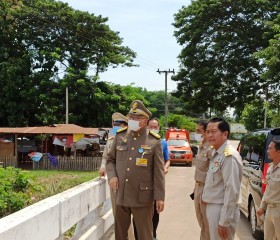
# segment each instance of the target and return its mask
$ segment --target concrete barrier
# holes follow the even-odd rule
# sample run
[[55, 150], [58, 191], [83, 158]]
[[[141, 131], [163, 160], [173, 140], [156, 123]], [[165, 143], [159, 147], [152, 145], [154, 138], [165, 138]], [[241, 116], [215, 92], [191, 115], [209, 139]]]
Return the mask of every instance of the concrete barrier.
[[71, 238], [74, 240], [99, 240], [113, 224], [113, 216], [111, 208], [109, 187], [106, 179], [94, 179], [61, 193], [43, 200], [6, 217], [0, 219], [0, 240], [60, 240], [64, 239], [64, 233], [77, 223], [74, 237]]

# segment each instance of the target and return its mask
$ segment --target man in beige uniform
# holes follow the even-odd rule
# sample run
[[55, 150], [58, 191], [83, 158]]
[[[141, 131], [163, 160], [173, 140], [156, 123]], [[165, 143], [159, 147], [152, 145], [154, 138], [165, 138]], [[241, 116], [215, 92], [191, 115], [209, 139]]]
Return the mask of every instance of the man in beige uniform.
[[266, 178], [267, 180], [267, 185], [261, 204], [260, 208], [257, 212], [257, 214], [260, 218], [266, 210], [264, 225], [264, 239], [269, 240], [280, 239], [280, 138], [274, 138], [270, 144], [267, 151], [268, 155], [268, 158], [272, 160], [273, 162], [268, 169]]
[[[117, 130], [123, 128], [127, 126], [128, 118], [120, 113], [117, 112], [112, 114], [112, 124], [113, 128], [112, 130], [112, 134], [108, 139], [105, 147], [103, 152], [101, 164], [99, 171], [99, 175], [102, 176], [106, 176], [106, 167], [105, 169], [106, 160], [107, 156], [115, 137]], [[117, 194], [113, 191], [111, 191], [111, 197], [113, 213], [115, 215], [116, 195]]]
[[152, 131], [147, 131], [147, 120], [151, 117], [151, 113], [140, 100], [136, 100], [131, 103], [131, 108], [128, 114], [128, 129], [125, 128], [118, 131], [114, 141], [107, 157], [106, 168], [110, 186], [113, 190], [117, 192], [117, 200], [115, 220], [115, 240], [124, 240], [128, 238], [127, 233], [131, 220], [132, 213], [138, 233], [138, 240], [153, 240], [153, 234], [152, 218], [153, 214], [153, 204], [156, 200], [156, 207], [158, 212], [163, 211], [164, 205], [165, 188], [164, 173], [164, 162], [160, 136]]
[[205, 183], [206, 176], [208, 171], [210, 158], [212, 158], [212, 150], [205, 136], [206, 129], [207, 125], [207, 121], [202, 120], [197, 123], [196, 128], [196, 134], [200, 134], [202, 141], [198, 148], [198, 154], [196, 155], [195, 162], [196, 166], [195, 171], [195, 178], [194, 201], [197, 219], [201, 229], [200, 240], [210, 240], [209, 228], [206, 213], [206, 208], [207, 204], [202, 201], [202, 195]]
[[210, 238], [212, 240], [233, 240], [235, 235], [236, 228], [240, 217], [239, 207], [238, 205], [241, 201], [240, 189], [242, 174], [242, 162], [241, 157], [235, 148], [230, 143], [228, 139], [230, 132], [229, 124], [223, 118], [213, 118], [208, 122], [206, 132], [207, 141], [214, 149], [214, 153], [213, 157], [210, 161], [209, 169], [207, 174], [202, 200], [207, 203], [207, 207], [206, 212], [209, 226]]

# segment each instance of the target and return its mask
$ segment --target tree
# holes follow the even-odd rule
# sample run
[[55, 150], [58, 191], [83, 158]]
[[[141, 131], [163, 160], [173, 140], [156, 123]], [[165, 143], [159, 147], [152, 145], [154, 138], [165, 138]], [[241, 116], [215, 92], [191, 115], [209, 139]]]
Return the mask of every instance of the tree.
[[[243, 123], [248, 131], [250, 131], [263, 128], [264, 126], [264, 104], [263, 100], [259, 99], [257, 100], [255, 100], [248, 104], [246, 104], [244, 109], [242, 112], [240, 119], [240, 123]], [[270, 123], [270, 118], [267, 118], [267, 124], [269, 127]]]
[[[1, 10], [0, 24], [1, 28], [0, 59], [0, 85], [3, 93], [0, 98], [0, 126], [20, 126], [27, 125], [31, 126], [44, 124], [61, 123], [65, 121], [65, 88], [69, 87], [70, 114], [70, 122], [92, 124], [101, 121], [102, 117], [95, 115], [99, 112], [98, 106], [102, 106], [106, 100], [99, 94], [98, 81], [100, 72], [106, 71], [109, 66], [115, 67], [122, 66], [134, 66], [133, 61], [136, 55], [130, 48], [122, 45], [122, 39], [117, 32], [112, 31], [106, 23], [108, 19], [85, 12], [75, 10], [64, 3], [51, 0], [28, 0], [18, 1], [4, 0], [0, 3]], [[94, 74], [90, 76], [90, 70], [94, 70]], [[90, 120], [95, 117], [99, 120], [94, 121]]]
[[205, 112], [210, 108], [219, 111], [223, 111], [228, 107], [235, 107], [237, 112], [242, 111], [245, 103], [255, 99], [257, 94], [262, 94], [262, 89], [266, 82], [264, 79], [259, 77], [263, 72], [264, 68], [261, 61], [254, 57], [254, 53], [268, 46], [268, 39], [272, 37], [270, 29], [265, 24], [266, 21], [273, 19], [279, 14], [279, 0], [274, 0], [270, 1], [266, 0], [250, 0], [246, 1], [236, 0], [198, 0], [193, 2], [187, 7], [183, 7], [175, 16], [175, 20], [174, 25], [176, 29], [174, 34], [182, 48], [179, 58], [180, 64], [180, 70], [172, 79], [178, 81], [178, 90], [175, 96], [182, 97], [187, 103], [186, 110], [193, 111], [199, 113]]

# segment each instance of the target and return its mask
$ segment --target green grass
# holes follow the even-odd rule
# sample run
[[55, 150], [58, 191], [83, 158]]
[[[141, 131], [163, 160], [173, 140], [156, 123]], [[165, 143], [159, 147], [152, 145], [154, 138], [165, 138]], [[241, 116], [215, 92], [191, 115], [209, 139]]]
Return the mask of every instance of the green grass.
[[48, 197], [55, 195], [64, 191], [80, 184], [91, 180], [97, 177], [98, 173], [97, 171], [91, 172], [66, 171], [47, 170], [34, 170], [30, 171], [26, 171], [33, 179], [32, 186], [28, 188], [27, 194], [29, 194], [30, 198], [28, 206]]

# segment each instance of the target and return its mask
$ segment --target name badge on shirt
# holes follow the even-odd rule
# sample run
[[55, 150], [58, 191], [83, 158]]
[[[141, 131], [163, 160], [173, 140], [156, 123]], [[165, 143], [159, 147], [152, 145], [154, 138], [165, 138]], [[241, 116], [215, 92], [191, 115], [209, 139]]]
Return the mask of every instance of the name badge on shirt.
[[148, 163], [148, 159], [142, 158], [136, 158], [136, 166], [145, 166], [146, 167]]
[[151, 146], [145, 145], [141, 145], [141, 148], [145, 150], [151, 150]]

